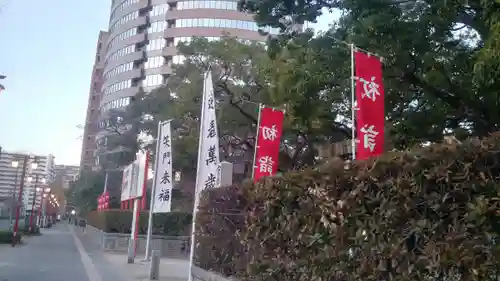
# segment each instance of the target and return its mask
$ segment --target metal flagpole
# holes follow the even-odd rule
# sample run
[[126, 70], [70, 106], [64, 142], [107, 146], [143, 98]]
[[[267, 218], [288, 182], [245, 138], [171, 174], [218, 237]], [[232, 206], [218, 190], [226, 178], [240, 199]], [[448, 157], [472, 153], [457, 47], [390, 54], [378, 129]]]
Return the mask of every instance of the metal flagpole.
[[352, 126], [351, 131], [352, 137], [351, 141], [352, 153], [352, 160], [356, 160], [356, 135], [355, 114], [356, 109], [355, 106], [355, 66], [354, 55], [355, 47], [353, 43], [350, 44], [351, 58], [351, 114]]
[[258, 140], [260, 133], [261, 112], [263, 105], [262, 103], [261, 103], [258, 104], [259, 107], [258, 112], [257, 131], [255, 136], [254, 149], [253, 161], [252, 170], [252, 181], [254, 177], [254, 175], [256, 162], [256, 158], [258, 145]]
[[200, 122], [199, 141], [198, 151], [197, 170], [195, 193], [194, 203], [192, 217], [192, 227], [191, 232], [189, 260], [189, 265], [188, 280], [193, 281], [192, 271], [194, 254], [195, 248], [195, 242], [196, 220], [196, 216], [198, 204], [199, 199], [198, 198], [199, 192], [198, 187], [200, 179], [198, 174], [200, 170], [202, 160], [200, 151], [201, 153], [202, 144], [204, 140], [200, 137], [204, 129], [203, 125], [205, 117], [205, 104], [206, 94], [207, 84], [206, 86], [207, 79], [207, 75], [211, 75], [208, 70], [204, 75], [204, 80], [202, 97], [201, 114]]
[[156, 194], [156, 190], [157, 178], [156, 174], [158, 171], [159, 153], [161, 142], [162, 136], [161, 127], [164, 122], [158, 122], [158, 128], [156, 150], [155, 164], [154, 172], [153, 183], [150, 194], [150, 202], [148, 222], [148, 230], [147, 234], [146, 247], [145, 260], [149, 260], [150, 258], [152, 247], [151, 242], [152, 236], [153, 214], [154, 203]]

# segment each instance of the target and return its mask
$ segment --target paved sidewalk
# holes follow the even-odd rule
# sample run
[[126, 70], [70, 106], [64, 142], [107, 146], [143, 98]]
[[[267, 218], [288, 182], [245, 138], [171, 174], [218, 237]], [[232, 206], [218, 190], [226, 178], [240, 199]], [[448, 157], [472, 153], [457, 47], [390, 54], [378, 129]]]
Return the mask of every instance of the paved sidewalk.
[[54, 228], [42, 230], [43, 235], [34, 237], [26, 237], [24, 245], [14, 247], [0, 247], [0, 281], [7, 281], [94, 281], [89, 278], [85, 267], [80, 258], [80, 254], [66, 226], [57, 224]]
[[[134, 264], [127, 264], [127, 255], [123, 254], [109, 253], [104, 253], [105, 259], [111, 264], [122, 269], [122, 273], [126, 274], [132, 281], [148, 281], [149, 279], [150, 262], [142, 260], [145, 257], [137, 257]], [[160, 281], [188, 281], [188, 274], [189, 264], [187, 260], [171, 259], [164, 258], [160, 260]]]

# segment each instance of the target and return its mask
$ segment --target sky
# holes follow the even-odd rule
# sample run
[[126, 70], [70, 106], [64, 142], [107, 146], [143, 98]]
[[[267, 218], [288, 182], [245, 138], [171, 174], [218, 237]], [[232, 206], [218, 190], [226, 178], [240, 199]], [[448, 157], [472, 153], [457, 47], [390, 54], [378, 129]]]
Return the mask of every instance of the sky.
[[0, 0], [0, 74], [8, 76], [2, 83], [7, 89], [0, 93], [0, 145], [6, 151], [21, 151], [45, 155], [50, 153], [54, 155], [57, 164], [79, 164], [81, 142], [78, 138], [84, 133], [75, 126], [84, 123], [86, 111], [90, 80], [99, 30], [106, 29], [110, 5], [104, 0], [69, 1], [65, 0]]
[[[70, 1], [66, 0], [0, 0], [0, 75], [7, 75], [6, 79], [1, 82], [7, 89], [0, 93], [0, 145], [5, 151], [16, 152], [28, 152], [43, 155], [54, 154], [56, 164], [79, 165], [83, 130], [76, 128], [85, 121], [91, 74], [95, 56], [96, 46], [99, 31], [107, 29], [110, 1], [102, 0]], [[325, 30], [332, 19], [331, 14], [320, 18], [318, 24], [313, 24], [309, 27]]]

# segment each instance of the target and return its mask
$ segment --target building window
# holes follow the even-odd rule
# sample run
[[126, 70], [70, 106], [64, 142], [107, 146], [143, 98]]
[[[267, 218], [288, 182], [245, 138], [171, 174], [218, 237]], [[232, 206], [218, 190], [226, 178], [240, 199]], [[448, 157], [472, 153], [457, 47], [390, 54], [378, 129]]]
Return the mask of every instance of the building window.
[[270, 33], [275, 34], [279, 33], [279, 30], [275, 28], [269, 29], [263, 28], [259, 28], [256, 23], [252, 21], [234, 20], [223, 19], [205, 18], [198, 18], [196, 19], [179, 19], [175, 20], [175, 27], [206, 27], [229, 28], [242, 29], [246, 30], [257, 31], [261, 29]]
[[196, 9], [211, 9], [232, 10], [237, 10], [237, 2], [235, 1], [182, 1], [177, 3], [177, 10]]
[[129, 62], [121, 65], [116, 66], [116, 67], [111, 69], [104, 74], [104, 77], [107, 79], [128, 71], [132, 70], [133, 68], [134, 63], [133, 62]]
[[[105, 104], [100, 108], [101, 114], [102, 114], [111, 109], [123, 108], [124, 107], [128, 106], [130, 103], [130, 97], [124, 97], [126, 98], [122, 98], [115, 100], [114, 100]], [[105, 127], [109, 126], [109, 122], [107, 123], [101, 123], [105, 121], [101, 121], [98, 126], [102, 129], [103, 128], [107, 128]]]
[[130, 29], [129, 29], [117, 35], [110, 40], [108, 44], [108, 49], [111, 48], [116, 45], [121, 41], [131, 37], [137, 34], [137, 28], [135, 27]]
[[164, 57], [159, 56], [157, 57], [149, 57], [144, 66], [145, 69], [156, 68], [160, 67], [164, 65], [165, 61]]
[[[174, 41], [173, 46], [177, 46], [180, 42], [187, 43], [191, 42], [193, 38], [194, 37], [175, 37], [173, 43]], [[217, 41], [221, 40], [221, 37], [202, 37], [210, 41]]]
[[139, 13], [138, 11], [134, 11], [124, 16], [117, 21], [112, 24], [109, 28], [110, 32], [112, 32], [118, 27], [130, 21], [137, 19], [139, 15]]
[[172, 63], [177, 64], [181, 64], [185, 61], [185, 57], [182, 55], [176, 55], [172, 57]]
[[144, 87], [149, 87], [161, 85], [163, 84], [163, 76], [159, 74], [155, 74], [157, 75], [148, 75], [142, 82]]
[[131, 80], [125, 80], [111, 85], [106, 88], [103, 92], [106, 96], [118, 91], [130, 88], [132, 83]]
[[161, 38], [157, 39], [150, 40], [146, 48], [147, 51], [160, 50], [164, 48], [165, 46], [165, 39]]
[[165, 21], [159, 21], [151, 23], [151, 26], [149, 27], [147, 32], [150, 33], [160, 32], [164, 32], [164, 31], [167, 27], [167, 22]]
[[139, 2], [141, 0], [126, 0], [121, 3], [112, 10], [110, 17], [110, 26], [117, 20], [116, 18], [116, 14], [120, 13], [123, 10], [134, 4]]
[[129, 54], [135, 51], [135, 45], [129, 45], [116, 51], [108, 55], [106, 59], [106, 64], [107, 66], [108, 62], [112, 61]]
[[159, 5], [153, 6], [152, 10], [151, 10], [149, 15], [152, 16], [158, 16], [166, 14], [168, 10], [168, 4], [163, 4]]

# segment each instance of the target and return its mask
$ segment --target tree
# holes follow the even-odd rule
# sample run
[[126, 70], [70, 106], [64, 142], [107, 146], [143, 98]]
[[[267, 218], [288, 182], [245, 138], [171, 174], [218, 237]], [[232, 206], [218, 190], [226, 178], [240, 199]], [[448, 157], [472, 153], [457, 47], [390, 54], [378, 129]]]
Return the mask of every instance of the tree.
[[[123, 108], [110, 110], [104, 114], [104, 128], [107, 133], [106, 137], [98, 145], [98, 150], [102, 160], [100, 164], [105, 170], [115, 170], [127, 165], [135, 160], [136, 152], [140, 150], [144, 144], [139, 137], [146, 128], [143, 126], [144, 122], [144, 114], [139, 106], [130, 106], [126, 109]], [[137, 99], [141, 99], [146, 95], [141, 91], [136, 96], [131, 98], [132, 102]]]
[[[341, 107], [332, 107], [332, 103], [342, 100], [343, 96], [310, 89], [306, 85], [320, 84], [327, 81], [333, 89], [336, 85], [334, 77], [314, 75], [323, 67], [312, 63], [304, 64], [299, 71], [292, 68], [316, 55], [313, 49], [291, 48], [282, 52], [273, 60], [268, 55], [264, 44], [243, 42], [234, 38], [226, 37], [221, 40], [212, 42], [202, 38], [196, 38], [191, 43], [178, 46], [179, 52], [185, 59], [182, 63], [174, 66], [174, 73], [165, 85], [147, 94], [142, 94], [136, 97], [127, 110], [130, 122], [125, 117], [123, 123], [138, 122], [141, 115], [140, 131], [156, 137], [157, 120], [165, 120], [172, 119], [174, 170], [182, 172], [183, 177], [194, 181], [197, 161], [199, 121], [202, 86], [202, 73], [210, 64], [214, 80], [214, 90], [217, 101], [217, 113], [222, 159], [246, 164], [245, 178], [250, 176], [252, 163], [259, 103], [286, 109], [286, 115], [280, 160], [280, 171], [286, 171], [317, 163], [317, 146], [336, 142], [350, 136], [349, 128], [343, 123], [336, 120], [339, 114], [346, 110]], [[292, 88], [283, 84], [291, 81], [297, 81]], [[150, 144], [148, 148], [154, 151], [154, 145]], [[316, 56], [320, 60], [325, 60], [327, 55], [323, 58]], [[296, 64], [291, 64], [289, 60], [294, 60]]]
[[105, 175], [103, 172], [83, 171], [79, 178], [75, 181], [71, 183], [69, 188], [66, 193], [66, 197], [69, 204], [75, 206], [80, 214], [85, 214], [97, 208], [97, 200], [99, 196], [103, 193], [104, 189], [105, 179]]
[[[365, 0], [303, 1], [295, 2], [275, 0], [242, 1], [239, 6], [246, 11], [255, 13], [258, 24], [279, 27], [286, 31], [285, 19], [294, 23], [315, 22], [322, 8], [341, 9], [342, 15], [327, 32], [314, 38], [290, 32], [271, 40], [271, 55], [275, 56], [289, 49], [308, 49], [312, 55], [306, 61], [288, 62], [288, 67], [299, 72], [305, 63], [317, 66], [309, 76], [315, 77], [344, 77], [343, 81], [349, 81], [349, 75], [344, 73], [349, 69], [349, 56], [342, 42], [353, 42], [359, 47], [381, 55], [384, 59], [384, 79], [386, 94], [386, 107], [389, 129], [393, 144], [400, 149], [424, 142], [442, 140], [444, 134], [453, 134], [460, 139], [472, 135], [483, 136], [499, 129], [500, 124], [499, 99], [500, 74], [499, 23], [499, 4], [492, 1], [433, 1], [429, 0], [413, 1], [371, 1]], [[313, 91], [330, 89], [328, 81], [315, 81], [319, 83], [306, 82], [303, 88]], [[283, 91], [291, 91], [296, 85], [295, 77], [280, 77]], [[340, 82], [336, 91], [345, 91], [348, 86]]]
[[[203, 38], [196, 38], [189, 44], [183, 44], [179, 45], [179, 53], [185, 57], [185, 62], [174, 66], [174, 73], [165, 85], [149, 93], [138, 96], [128, 109], [130, 120], [142, 115], [141, 131], [156, 137], [156, 128], [157, 120], [163, 120], [172, 119], [174, 164], [174, 169], [181, 172], [184, 177], [193, 178], [196, 171], [198, 140], [202, 86], [202, 74], [211, 64], [214, 81], [215, 94], [218, 101], [218, 120], [219, 134], [221, 141], [221, 159], [228, 159], [237, 155], [243, 161], [251, 161], [256, 121], [257, 103], [265, 100], [268, 96], [265, 92], [267, 88], [262, 85], [266, 83], [263, 67], [268, 60], [264, 47], [258, 43], [248, 44], [240, 42], [233, 38], [227, 37], [220, 41], [211, 42]], [[155, 150], [151, 144], [148, 148]], [[123, 122], [129, 123], [126, 117]]]

